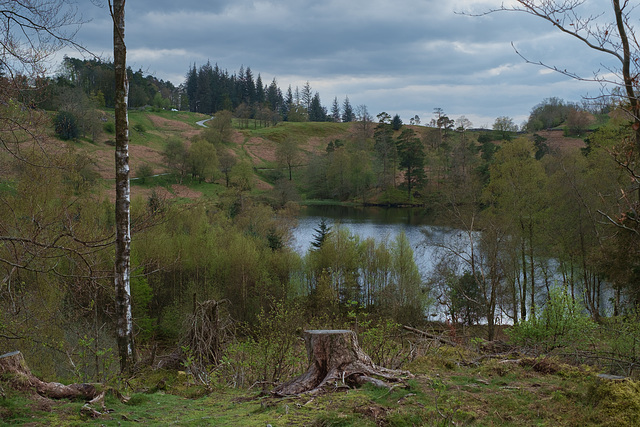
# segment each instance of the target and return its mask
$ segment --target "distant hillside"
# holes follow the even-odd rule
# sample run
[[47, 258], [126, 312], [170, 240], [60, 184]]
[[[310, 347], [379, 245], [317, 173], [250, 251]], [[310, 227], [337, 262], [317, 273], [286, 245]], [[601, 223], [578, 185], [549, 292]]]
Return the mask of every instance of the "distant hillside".
[[[149, 197], [154, 191], [164, 198], [198, 198], [209, 191], [220, 192], [224, 180], [219, 179], [213, 184], [191, 182], [188, 178], [181, 183], [166, 176], [153, 178], [142, 184], [138, 177], [143, 164], [151, 167], [154, 175], [169, 174], [167, 159], [162, 155], [170, 138], [177, 138], [189, 146], [194, 138], [206, 129], [196, 123], [209, 117], [203, 114], [187, 112], [131, 110], [129, 114], [130, 122], [130, 160], [133, 196]], [[278, 175], [274, 172], [279, 168], [276, 151], [279, 144], [288, 139], [297, 141], [300, 152], [293, 168], [301, 174], [313, 156], [326, 153], [328, 146], [334, 142], [353, 140], [357, 130], [358, 123], [310, 122], [281, 122], [274, 126], [261, 127], [251, 121], [246, 129], [234, 122], [230, 140], [221, 148], [238, 160], [248, 160], [253, 168], [255, 191], [260, 192], [272, 190]], [[97, 137], [95, 142], [80, 142], [75, 146], [92, 159], [95, 169], [105, 181], [110, 195], [114, 192], [112, 180], [114, 176], [113, 155], [113, 134], [105, 131]], [[585, 144], [582, 139], [565, 137], [561, 130], [547, 130], [537, 132], [546, 142], [551, 150], [583, 148]], [[426, 138], [437, 129], [406, 125], [402, 128], [411, 128]], [[466, 138], [470, 141], [476, 141], [479, 135], [492, 132], [487, 130], [469, 130]], [[102, 120], [108, 122], [113, 120], [111, 110], [106, 110]], [[304, 176], [299, 176], [298, 185], [302, 183]]]

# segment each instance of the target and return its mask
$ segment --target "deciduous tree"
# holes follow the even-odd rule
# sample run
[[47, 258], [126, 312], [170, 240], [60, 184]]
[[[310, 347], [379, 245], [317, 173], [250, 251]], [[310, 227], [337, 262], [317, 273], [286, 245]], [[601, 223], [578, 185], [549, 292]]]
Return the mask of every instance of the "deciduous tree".
[[110, 13], [113, 20], [114, 65], [115, 71], [116, 99], [115, 110], [116, 142], [115, 158], [116, 180], [116, 205], [115, 209], [116, 231], [115, 260], [116, 318], [116, 328], [120, 368], [122, 372], [129, 372], [133, 367], [135, 360], [130, 282], [131, 270], [130, 254], [131, 236], [129, 164], [129, 129], [127, 105], [127, 97], [129, 87], [126, 62], [125, 25], [125, 0], [109, 0]]
[[292, 137], [287, 137], [284, 141], [279, 144], [276, 150], [276, 156], [278, 163], [288, 169], [289, 180], [292, 181], [292, 171], [299, 161], [301, 154], [298, 141]]

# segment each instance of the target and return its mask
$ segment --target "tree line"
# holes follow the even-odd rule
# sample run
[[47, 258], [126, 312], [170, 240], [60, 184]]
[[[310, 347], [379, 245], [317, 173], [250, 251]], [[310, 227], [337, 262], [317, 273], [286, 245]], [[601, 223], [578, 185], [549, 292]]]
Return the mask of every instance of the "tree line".
[[235, 112], [236, 117], [243, 119], [255, 119], [265, 123], [276, 123], [280, 121], [300, 122], [305, 121], [321, 122], [325, 121], [342, 122], [351, 122], [361, 117], [351, 104], [347, 95], [341, 104], [335, 97], [330, 110], [322, 105], [319, 92], [314, 92], [308, 80], [303, 87], [292, 89], [291, 84], [284, 93], [275, 78], [268, 84], [263, 82], [260, 73], [256, 77], [250, 67], [241, 66], [238, 72], [232, 73], [208, 62], [198, 68], [195, 63], [189, 68], [184, 85], [184, 90], [190, 111], [211, 114], [224, 110]]
[[[90, 98], [95, 99], [99, 107], [115, 108], [115, 85], [113, 77], [114, 69], [113, 62], [99, 59], [79, 59], [65, 56], [55, 77], [47, 82], [51, 87], [48, 95], [38, 97], [40, 102], [45, 102], [42, 108], [56, 110], [56, 96], [69, 88], [76, 88]], [[182, 99], [180, 87], [149, 74], [145, 75], [142, 69], [135, 71], [127, 66], [127, 75], [129, 83], [128, 108], [138, 108], [150, 106], [162, 109], [181, 109]]]

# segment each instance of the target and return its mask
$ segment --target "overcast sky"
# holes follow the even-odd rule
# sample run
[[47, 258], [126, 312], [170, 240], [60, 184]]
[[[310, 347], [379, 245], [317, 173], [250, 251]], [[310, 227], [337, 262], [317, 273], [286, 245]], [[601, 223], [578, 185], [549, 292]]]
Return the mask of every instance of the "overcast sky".
[[[178, 85], [182, 83], [191, 64], [202, 65], [209, 61], [232, 73], [246, 66], [267, 85], [275, 77], [283, 92], [289, 85], [301, 88], [308, 80], [313, 91], [319, 91], [323, 103], [329, 110], [335, 97], [342, 103], [346, 95], [353, 106], [365, 105], [374, 117], [382, 111], [400, 115], [405, 122], [417, 114], [425, 124], [431, 119], [435, 108], [442, 108], [451, 119], [465, 115], [476, 127], [492, 125], [497, 116], [510, 116], [518, 125], [526, 120], [532, 108], [546, 98], [555, 97], [579, 103], [583, 96], [598, 96], [600, 87], [592, 83], [580, 82], [523, 61], [516, 53], [511, 44], [530, 60], [548, 63], [589, 77], [610, 59], [568, 38], [540, 19], [521, 13], [500, 13], [479, 17], [460, 15], [462, 11], [480, 12], [500, 5], [500, 0], [229, 0], [128, 0], [126, 4], [126, 38], [129, 66]], [[78, 32], [77, 40], [94, 53], [106, 58], [112, 58], [112, 26], [106, 6], [101, 8], [86, 0], [76, 2], [84, 19], [89, 20]], [[598, 1], [600, 7], [607, 12], [611, 8], [608, 2]]]

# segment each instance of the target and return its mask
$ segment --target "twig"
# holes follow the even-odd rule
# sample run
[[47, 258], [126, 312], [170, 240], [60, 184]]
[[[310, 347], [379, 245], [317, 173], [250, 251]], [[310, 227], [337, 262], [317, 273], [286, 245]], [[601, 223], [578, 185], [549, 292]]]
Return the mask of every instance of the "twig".
[[445, 338], [435, 335], [431, 334], [427, 332], [416, 329], [409, 326], [403, 325], [404, 329], [415, 333], [440, 342], [444, 344], [449, 345], [455, 347], [459, 346], [459, 344]]

